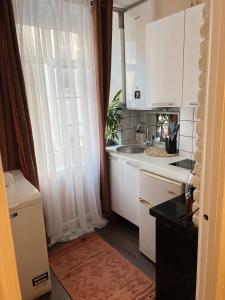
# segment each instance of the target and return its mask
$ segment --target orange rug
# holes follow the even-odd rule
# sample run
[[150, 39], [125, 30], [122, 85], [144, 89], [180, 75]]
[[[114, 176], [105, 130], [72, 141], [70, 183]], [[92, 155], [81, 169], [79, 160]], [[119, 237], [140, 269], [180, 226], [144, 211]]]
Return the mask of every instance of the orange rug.
[[155, 286], [154, 282], [138, 269], [95, 233], [93, 233], [68, 243], [63, 244], [51, 251], [49, 255], [50, 264], [51, 268], [59, 280], [73, 300], [134, 300], [155, 299]]

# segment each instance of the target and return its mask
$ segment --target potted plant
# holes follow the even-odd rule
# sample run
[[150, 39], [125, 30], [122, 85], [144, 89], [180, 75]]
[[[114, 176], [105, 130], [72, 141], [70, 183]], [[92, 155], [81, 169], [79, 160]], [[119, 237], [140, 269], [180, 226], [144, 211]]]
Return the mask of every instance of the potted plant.
[[122, 121], [123, 117], [122, 113], [124, 109], [120, 101], [122, 90], [119, 90], [113, 98], [112, 102], [109, 104], [107, 112], [106, 121], [106, 129], [105, 133], [106, 141], [106, 145], [109, 146], [115, 145], [117, 144], [115, 140], [115, 139], [119, 139], [118, 134], [120, 132], [122, 132], [121, 123], [121, 119]]

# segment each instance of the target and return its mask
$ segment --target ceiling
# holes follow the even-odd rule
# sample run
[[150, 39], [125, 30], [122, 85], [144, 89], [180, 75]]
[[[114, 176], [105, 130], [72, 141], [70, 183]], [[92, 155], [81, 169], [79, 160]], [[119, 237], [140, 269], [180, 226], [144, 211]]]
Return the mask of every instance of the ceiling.
[[139, 2], [142, 2], [142, 0], [113, 0], [113, 3], [114, 7], [125, 9], [129, 8], [129, 7], [134, 5], [135, 4]]

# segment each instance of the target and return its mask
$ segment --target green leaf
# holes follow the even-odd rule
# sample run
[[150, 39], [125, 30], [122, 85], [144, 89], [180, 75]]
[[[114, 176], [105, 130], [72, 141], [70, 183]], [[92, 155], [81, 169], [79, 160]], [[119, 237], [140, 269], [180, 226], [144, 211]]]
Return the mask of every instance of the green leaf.
[[121, 125], [120, 123], [123, 118], [122, 112], [123, 114], [124, 109], [120, 101], [122, 90], [119, 90], [115, 95], [113, 98], [111, 103], [109, 104], [107, 113], [106, 118], [106, 127], [105, 134], [107, 139], [112, 139], [113, 141], [116, 137], [118, 140], [118, 132], [121, 132]]

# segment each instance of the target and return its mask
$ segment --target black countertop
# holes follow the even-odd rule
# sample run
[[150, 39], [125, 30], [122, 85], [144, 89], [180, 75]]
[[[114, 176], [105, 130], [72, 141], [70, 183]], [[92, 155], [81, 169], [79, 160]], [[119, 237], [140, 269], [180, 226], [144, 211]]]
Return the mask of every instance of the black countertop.
[[194, 225], [194, 224], [186, 219], [179, 220], [184, 216], [185, 216], [185, 198], [184, 194], [182, 195], [177, 197], [173, 199], [167, 201], [150, 209], [150, 214], [155, 217], [158, 221], [163, 223], [170, 227], [179, 232], [183, 235], [195, 241], [197, 241], [198, 237], [198, 230]]

